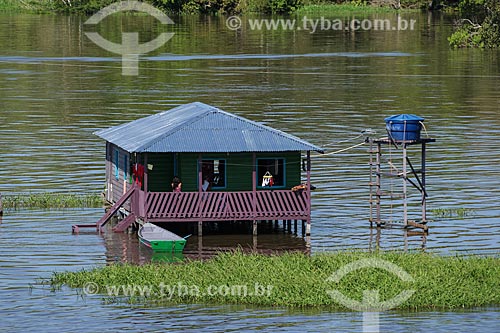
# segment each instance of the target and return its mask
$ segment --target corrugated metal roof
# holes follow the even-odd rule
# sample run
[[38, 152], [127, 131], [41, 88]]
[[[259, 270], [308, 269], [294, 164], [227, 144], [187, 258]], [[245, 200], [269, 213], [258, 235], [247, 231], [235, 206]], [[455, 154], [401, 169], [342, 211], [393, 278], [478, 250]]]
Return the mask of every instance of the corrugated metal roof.
[[116, 145], [129, 152], [266, 152], [289, 151], [324, 151], [320, 148], [294, 136], [221, 110], [212, 106], [198, 102], [194, 102], [127, 123], [94, 132], [98, 136]]

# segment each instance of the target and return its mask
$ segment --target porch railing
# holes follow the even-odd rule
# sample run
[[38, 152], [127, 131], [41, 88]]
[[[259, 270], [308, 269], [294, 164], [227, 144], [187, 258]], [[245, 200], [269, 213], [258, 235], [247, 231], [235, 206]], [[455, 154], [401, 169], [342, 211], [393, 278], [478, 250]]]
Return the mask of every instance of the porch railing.
[[132, 206], [139, 211], [139, 216], [144, 217], [149, 221], [167, 222], [172, 221], [206, 221], [229, 220], [253, 220], [288, 219], [308, 219], [310, 214], [310, 206], [307, 192], [294, 192], [290, 190], [263, 190], [254, 192], [250, 191], [232, 192], [182, 192], [178, 193], [168, 192], [147, 192], [139, 191], [135, 199], [139, 204]]

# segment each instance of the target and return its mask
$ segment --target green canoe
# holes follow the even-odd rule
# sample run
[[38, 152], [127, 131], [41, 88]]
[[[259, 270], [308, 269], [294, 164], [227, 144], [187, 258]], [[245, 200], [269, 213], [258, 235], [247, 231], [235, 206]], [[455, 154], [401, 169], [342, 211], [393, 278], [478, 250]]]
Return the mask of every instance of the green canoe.
[[186, 243], [186, 239], [179, 236], [169, 231], [155, 225], [151, 223], [145, 223], [139, 230], [138, 234], [140, 242], [158, 252], [182, 252]]

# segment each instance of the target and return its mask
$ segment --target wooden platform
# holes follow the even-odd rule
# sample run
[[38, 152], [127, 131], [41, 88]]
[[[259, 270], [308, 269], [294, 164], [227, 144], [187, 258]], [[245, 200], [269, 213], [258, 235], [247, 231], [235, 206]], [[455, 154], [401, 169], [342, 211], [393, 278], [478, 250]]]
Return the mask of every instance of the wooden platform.
[[221, 192], [183, 192], [179, 193], [167, 192], [148, 192], [145, 198], [145, 220], [153, 222], [178, 222], [211, 221], [238, 220], [276, 220], [309, 219], [310, 214], [308, 193], [306, 191], [296, 192], [289, 190], [261, 190], [263, 191]]
[[[413, 145], [417, 144], [430, 143], [436, 142], [436, 139], [432, 138], [422, 138], [418, 140], [398, 140], [396, 141], [391, 139], [387, 137], [384, 138], [375, 139], [374, 138], [373, 143], [378, 144], [389, 144], [393, 143], [400, 144]], [[374, 153], [377, 151], [373, 151]]]

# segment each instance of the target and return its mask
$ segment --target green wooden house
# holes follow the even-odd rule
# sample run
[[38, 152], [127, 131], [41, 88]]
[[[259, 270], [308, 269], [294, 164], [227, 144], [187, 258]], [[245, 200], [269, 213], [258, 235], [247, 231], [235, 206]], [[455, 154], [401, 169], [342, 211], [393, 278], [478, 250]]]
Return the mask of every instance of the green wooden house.
[[[310, 222], [310, 151], [322, 152], [322, 149], [294, 136], [202, 103], [196, 102], [181, 106], [124, 124], [95, 132], [100, 137], [106, 141], [106, 199], [115, 206], [97, 223], [101, 225], [122, 206], [130, 214], [114, 230], [122, 231], [136, 220], [155, 222], [196, 222], [242, 220], [282, 220], [299, 219]], [[172, 184], [174, 177], [179, 177], [183, 185], [180, 192], [173, 191]], [[297, 191], [291, 188], [303, 184]]]

